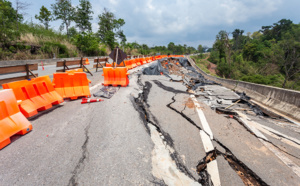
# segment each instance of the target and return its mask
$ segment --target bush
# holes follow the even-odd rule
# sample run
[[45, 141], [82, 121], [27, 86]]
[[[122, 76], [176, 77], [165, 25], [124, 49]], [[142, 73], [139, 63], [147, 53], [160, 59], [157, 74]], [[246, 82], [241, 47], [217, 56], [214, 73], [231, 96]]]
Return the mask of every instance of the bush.
[[68, 48], [64, 45], [60, 43], [56, 42], [44, 42], [42, 45], [41, 50], [45, 53], [49, 54], [49, 56], [52, 56], [54, 52], [55, 53], [57, 54], [59, 58], [62, 58], [69, 57], [69, 55]]
[[103, 49], [101, 52], [99, 45], [99, 39], [92, 34], [90, 33], [88, 34], [84, 33], [82, 34], [77, 34], [73, 39], [74, 42], [76, 46], [84, 55], [91, 56], [98, 56], [102, 54], [103, 53]]

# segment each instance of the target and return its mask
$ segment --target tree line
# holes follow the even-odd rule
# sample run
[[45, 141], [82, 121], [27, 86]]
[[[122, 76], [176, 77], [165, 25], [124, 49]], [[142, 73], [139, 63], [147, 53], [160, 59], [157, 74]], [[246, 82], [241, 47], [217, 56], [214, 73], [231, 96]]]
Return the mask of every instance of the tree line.
[[294, 24], [291, 20], [285, 19], [281, 19], [280, 21], [268, 26], [262, 26], [260, 30], [252, 33], [244, 34], [244, 30], [236, 29], [232, 33], [222, 30], [220, 31], [216, 37], [210, 56], [209, 60], [217, 65], [217, 69], [218, 75], [222, 77], [258, 83], [300, 90], [300, 24]]
[[[79, 6], [74, 7], [71, 0], [55, 0], [51, 7], [42, 6], [39, 11], [34, 17], [40, 23], [37, 25], [32, 23], [24, 22], [24, 13], [21, 13], [20, 9], [24, 10], [31, 5], [17, 0], [15, 2], [24, 5], [14, 8], [11, 2], [7, 0], [0, 0], [0, 43], [2, 46], [2, 51], [5, 47], [9, 48], [11, 44], [19, 40], [21, 33], [27, 32], [38, 33], [43, 33], [47, 34], [49, 32], [60, 37], [66, 36], [67, 40], [74, 44], [83, 55], [105, 55], [105, 48], [108, 48], [108, 51], [118, 46], [123, 49], [129, 54], [159, 54], [176, 54], [195, 53], [199, 51], [193, 47], [185, 45], [176, 45], [171, 41], [168, 46], [156, 46], [150, 47], [146, 44], [140, 44], [136, 41], [131, 43], [127, 41], [126, 36], [122, 28], [125, 24], [125, 20], [121, 18], [117, 18], [115, 14], [111, 12], [106, 8], [103, 9], [102, 13], [97, 16], [98, 20], [98, 30], [93, 33], [92, 26], [93, 16], [92, 5], [89, 0], [79, 0]], [[63, 53], [59, 56], [67, 57], [70, 55], [64, 53], [66, 50], [66, 46], [63, 46], [59, 43], [41, 42], [42, 50], [48, 52], [52, 51], [51, 48], [58, 47], [59, 53]], [[62, 21], [58, 31], [53, 30], [50, 23], [57, 20]], [[20, 25], [22, 30], [17, 27]]]

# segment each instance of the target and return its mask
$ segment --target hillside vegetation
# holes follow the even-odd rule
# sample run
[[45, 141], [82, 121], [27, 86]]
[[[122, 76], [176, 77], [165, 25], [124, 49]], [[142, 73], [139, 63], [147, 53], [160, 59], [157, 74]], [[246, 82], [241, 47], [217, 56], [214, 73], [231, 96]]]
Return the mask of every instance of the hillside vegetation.
[[[71, 0], [55, 0], [49, 9], [43, 5], [38, 13], [37, 11], [35, 17], [41, 24], [36, 24], [25, 22], [23, 18], [26, 11], [30, 6], [29, 4], [16, 0], [16, 6], [13, 7], [11, 1], [5, 0], [0, 0], [0, 60], [40, 59], [58, 57], [56, 58], [90, 56], [99, 56], [108, 55], [112, 49], [118, 46], [122, 49], [129, 55], [133, 55], [166, 54], [170, 53], [175, 54], [194, 53], [198, 51], [193, 47], [185, 45], [176, 45], [171, 41], [167, 47], [161, 46], [148, 47], [147, 44], [140, 44], [137, 42], [128, 43], [122, 28], [125, 24], [125, 20], [121, 18], [117, 18], [113, 13], [104, 8], [101, 14], [97, 16], [98, 30], [95, 32], [92, 31], [92, 24], [93, 16], [92, 5], [89, 0], [79, 0], [79, 5], [74, 7]], [[51, 22], [55, 20], [59, 20], [61, 23], [59, 31], [51, 29]]]
[[[227, 32], [223, 30], [219, 32], [217, 36], [210, 54], [209, 61], [217, 65], [217, 73], [220, 77], [233, 79], [268, 85], [296, 90], [300, 90], [300, 24], [295, 24], [289, 20], [283, 19], [270, 26], [262, 26], [262, 29], [257, 32], [244, 34], [244, 30], [236, 29], [231, 33]], [[232, 33], [232, 39], [229, 37]]]

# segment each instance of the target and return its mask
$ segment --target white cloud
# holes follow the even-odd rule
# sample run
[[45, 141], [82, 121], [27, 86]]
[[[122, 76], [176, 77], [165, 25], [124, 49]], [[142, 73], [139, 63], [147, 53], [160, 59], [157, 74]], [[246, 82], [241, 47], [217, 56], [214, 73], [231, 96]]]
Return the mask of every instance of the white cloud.
[[[92, 26], [95, 33], [98, 28], [97, 24], [98, 20], [98, 15], [102, 13], [104, 7], [115, 14], [117, 18], [123, 18], [126, 23], [123, 29], [128, 41], [131, 42], [135, 41], [152, 45], [166, 44], [171, 41], [178, 43], [207, 42], [214, 39], [219, 30], [223, 29], [231, 31], [235, 28], [241, 28], [240, 25], [245, 25], [246, 29], [242, 27], [247, 32], [256, 30], [247, 30], [247, 28], [253, 28], [258, 29], [263, 25], [269, 25], [280, 20], [282, 18], [291, 18], [285, 15], [298, 15], [297, 4], [299, 5], [299, 0], [289, 0], [289, 4], [281, 0], [193, 0], [105, 0], [90, 0], [94, 11], [94, 18]], [[73, 4], [78, 4], [78, 0], [72, 0]], [[295, 23], [299, 22], [299, 15], [294, 21]], [[38, 1], [38, 8], [43, 4]], [[47, 7], [50, 7], [50, 3], [47, 2]], [[57, 25], [53, 24], [54, 28]]]

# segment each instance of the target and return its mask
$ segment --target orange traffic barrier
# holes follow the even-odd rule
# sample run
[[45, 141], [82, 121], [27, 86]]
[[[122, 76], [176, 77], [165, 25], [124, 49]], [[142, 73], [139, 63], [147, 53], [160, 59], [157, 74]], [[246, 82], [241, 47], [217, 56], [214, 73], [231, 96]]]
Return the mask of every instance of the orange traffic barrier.
[[133, 68], [137, 67], [137, 64], [135, 63], [135, 59], [131, 59], [130, 62], [131, 60], [131, 67]]
[[[69, 74], [73, 74], [79, 72], [83, 72], [83, 69], [82, 68], [78, 68], [78, 69], [69, 70], [65, 71]], [[92, 80], [88, 79], [88, 82], [91, 83], [91, 81]]]
[[82, 72], [83, 72], [83, 69], [81, 68], [77, 68], [79, 69], [68, 70], [65, 72], [69, 73]]
[[147, 63], [153, 62], [152, 61], [151, 57], [147, 57], [146, 59]]
[[76, 99], [79, 97], [89, 97], [91, 96], [89, 88], [89, 81], [86, 74], [82, 72], [79, 72], [75, 73], [54, 73], [53, 76], [53, 82], [55, 90], [64, 98]]
[[39, 96], [46, 100], [51, 101], [49, 102], [53, 105], [56, 105], [61, 103], [64, 102], [63, 98], [56, 92], [49, 76], [43, 76], [32, 79], [31, 82], [32, 84]]
[[104, 67], [103, 70], [104, 81], [103, 85], [106, 86], [112, 85], [113, 86], [120, 86], [124, 87], [128, 86], [129, 82], [128, 76], [129, 74], [126, 67], [120, 67], [116, 68], [108, 67]]
[[138, 61], [140, 64], [141, 65], [145, 64], [142, 62], [144, 61], [143, 58], [138, 58]]
[[124, 68], [115, 68], [115, 82], [111, 85], [116, 86], [118, 86], [119, 85], [123, 87], [124, 87], [128, 86], [129, 82], [129, 78], [128, 77], [129, 73], [127, 73], [127, 69], [123, 67]]
[[18, 81], [5, 84], [2, 85], [4, 89], [12, 89], [15, 95], [17, 100], [22, 100], [21, 104], [19, 106], [20, 110], [25, 116], [26, 117], [30, 117], [37, 114], [37, 111], [41, 111], [46, 110], [52, 107], [52, 105], [51, 101], [46, 98], [46, 96], [41, 96], [38, 91], [38, 87], [33, 85], [34, 80], [30, 81], [26, 80], [21, 80], [23, 81]]
[[103, 72], [102, 76], [104, 76], [104, 81], [103, 85], [106, 86], [112, 85], [114, 81], [115, 77], [115, 75], [112, 67], [103, 67]]
[[146, 58], [141, 58], [141, 60], [140, 60], [142, 65], [147, 63]]
[[140, 58], [135, 58], [137, 59], [134, 59], [137, 66], [140, 66], [141, 65]]
[[17, 134], [22, 135], [26, 134], [32, 130], [32, 126], [31, 124], [19, 110], [17, 100], [12, 90], [10, 89], [6, 89], [8, 90], [1, 90], [0, 93], [0, 149], [1, 149], [10, 144], [10, 137]]
[[126, 60], [125, 62], [126, 66], [128, 69], [132, 69], [132, 61], [130, 60]]

